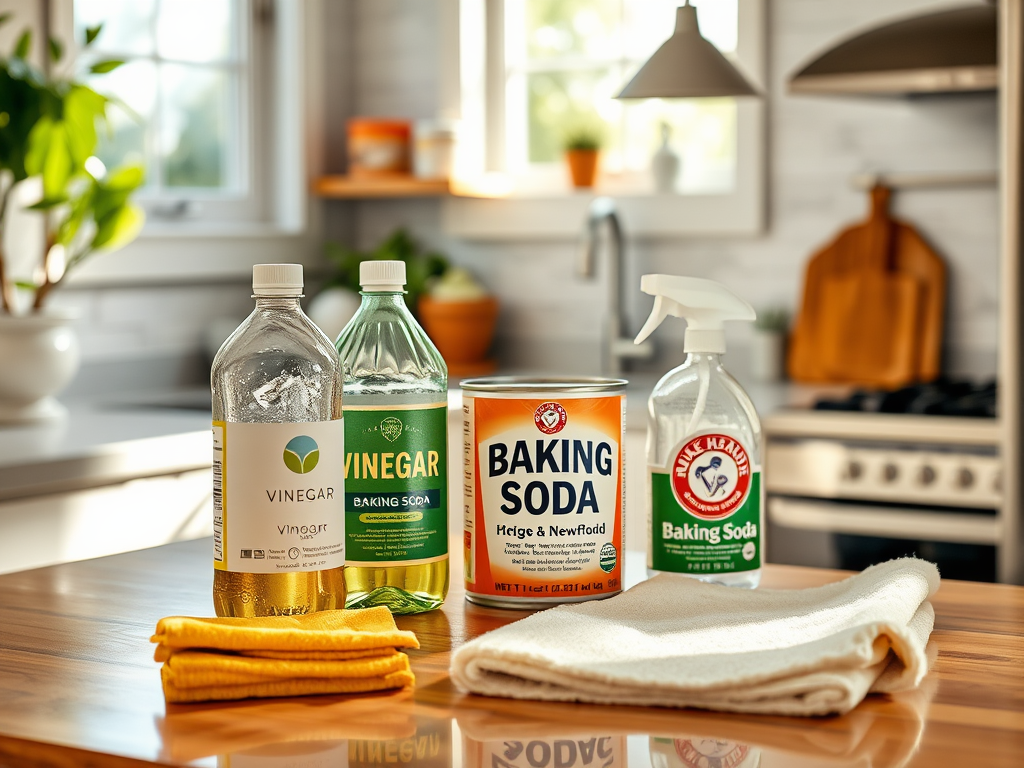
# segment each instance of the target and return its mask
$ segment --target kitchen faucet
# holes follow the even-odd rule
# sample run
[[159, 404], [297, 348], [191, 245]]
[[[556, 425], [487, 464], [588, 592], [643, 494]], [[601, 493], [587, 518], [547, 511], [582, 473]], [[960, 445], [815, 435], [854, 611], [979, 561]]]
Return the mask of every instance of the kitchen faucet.
[[622, 335], [628, 330], [624, 316], [625, 252], [622, 226], [613, 200], [608, 197], [597, 197], [590, 204], [584, 230], [584, 234], [579, 253], [578, 272], [581, 277], [590, 278], [595, 276], [597, 256], [601, 239], [600, 234], [603, 226], [608, 230], [608, 312], [604, 326], [602, 349], [602, 370], [607, 374], [618, 374], [622, 372], [624, 359], [651, 359], [654, 351], [653, 342], [647, 341], [635, 346], [631, 337]]

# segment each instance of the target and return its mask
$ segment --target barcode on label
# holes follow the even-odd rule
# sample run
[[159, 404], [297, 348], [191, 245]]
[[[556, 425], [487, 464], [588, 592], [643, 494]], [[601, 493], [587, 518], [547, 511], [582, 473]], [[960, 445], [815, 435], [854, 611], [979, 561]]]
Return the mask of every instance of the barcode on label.
[[223, 427], [215, 426], [213, 430], [213, 495], [214, 560], [218, 562], [224, 562], [223, 535], [223, 467], [224, 460]]

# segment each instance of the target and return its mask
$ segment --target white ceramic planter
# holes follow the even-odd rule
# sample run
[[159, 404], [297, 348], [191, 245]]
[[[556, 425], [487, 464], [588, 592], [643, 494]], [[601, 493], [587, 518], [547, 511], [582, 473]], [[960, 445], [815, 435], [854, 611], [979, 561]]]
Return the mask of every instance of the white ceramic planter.
[[59, 311], [48, 311], [43, 313], [23, 316], [0, 315], [0, 423], [25, 423], [62, 418], [67, 410], [53, 397], [69, 384], [80, 366], [80, 351], [77, 336], [73, 328], [74, 315]]

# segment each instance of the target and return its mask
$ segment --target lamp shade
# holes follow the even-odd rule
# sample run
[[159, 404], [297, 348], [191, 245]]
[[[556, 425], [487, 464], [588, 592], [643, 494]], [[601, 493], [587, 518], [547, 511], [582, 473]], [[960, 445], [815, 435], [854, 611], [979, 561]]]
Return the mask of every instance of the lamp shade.
[[685, 5], [677, 9], [676, 26], [673, 35], [653, 54], [616, 98], [673, 98], [757, 95], [757, 91], [717, 48], [700, 34], [696, 10], [693, 6]]

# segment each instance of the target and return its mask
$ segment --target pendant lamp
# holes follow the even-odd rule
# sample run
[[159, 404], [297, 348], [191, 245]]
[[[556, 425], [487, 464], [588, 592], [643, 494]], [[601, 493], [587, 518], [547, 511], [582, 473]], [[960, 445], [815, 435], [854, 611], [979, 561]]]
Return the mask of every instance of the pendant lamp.
[[650, 58], [616, 97], [620, 99], [709, 97], [758, 95], [757, 91], [714, 45], [702, 36], [699, 29], [696, 8], [687, 3], [677, 9], [675, 32]]

